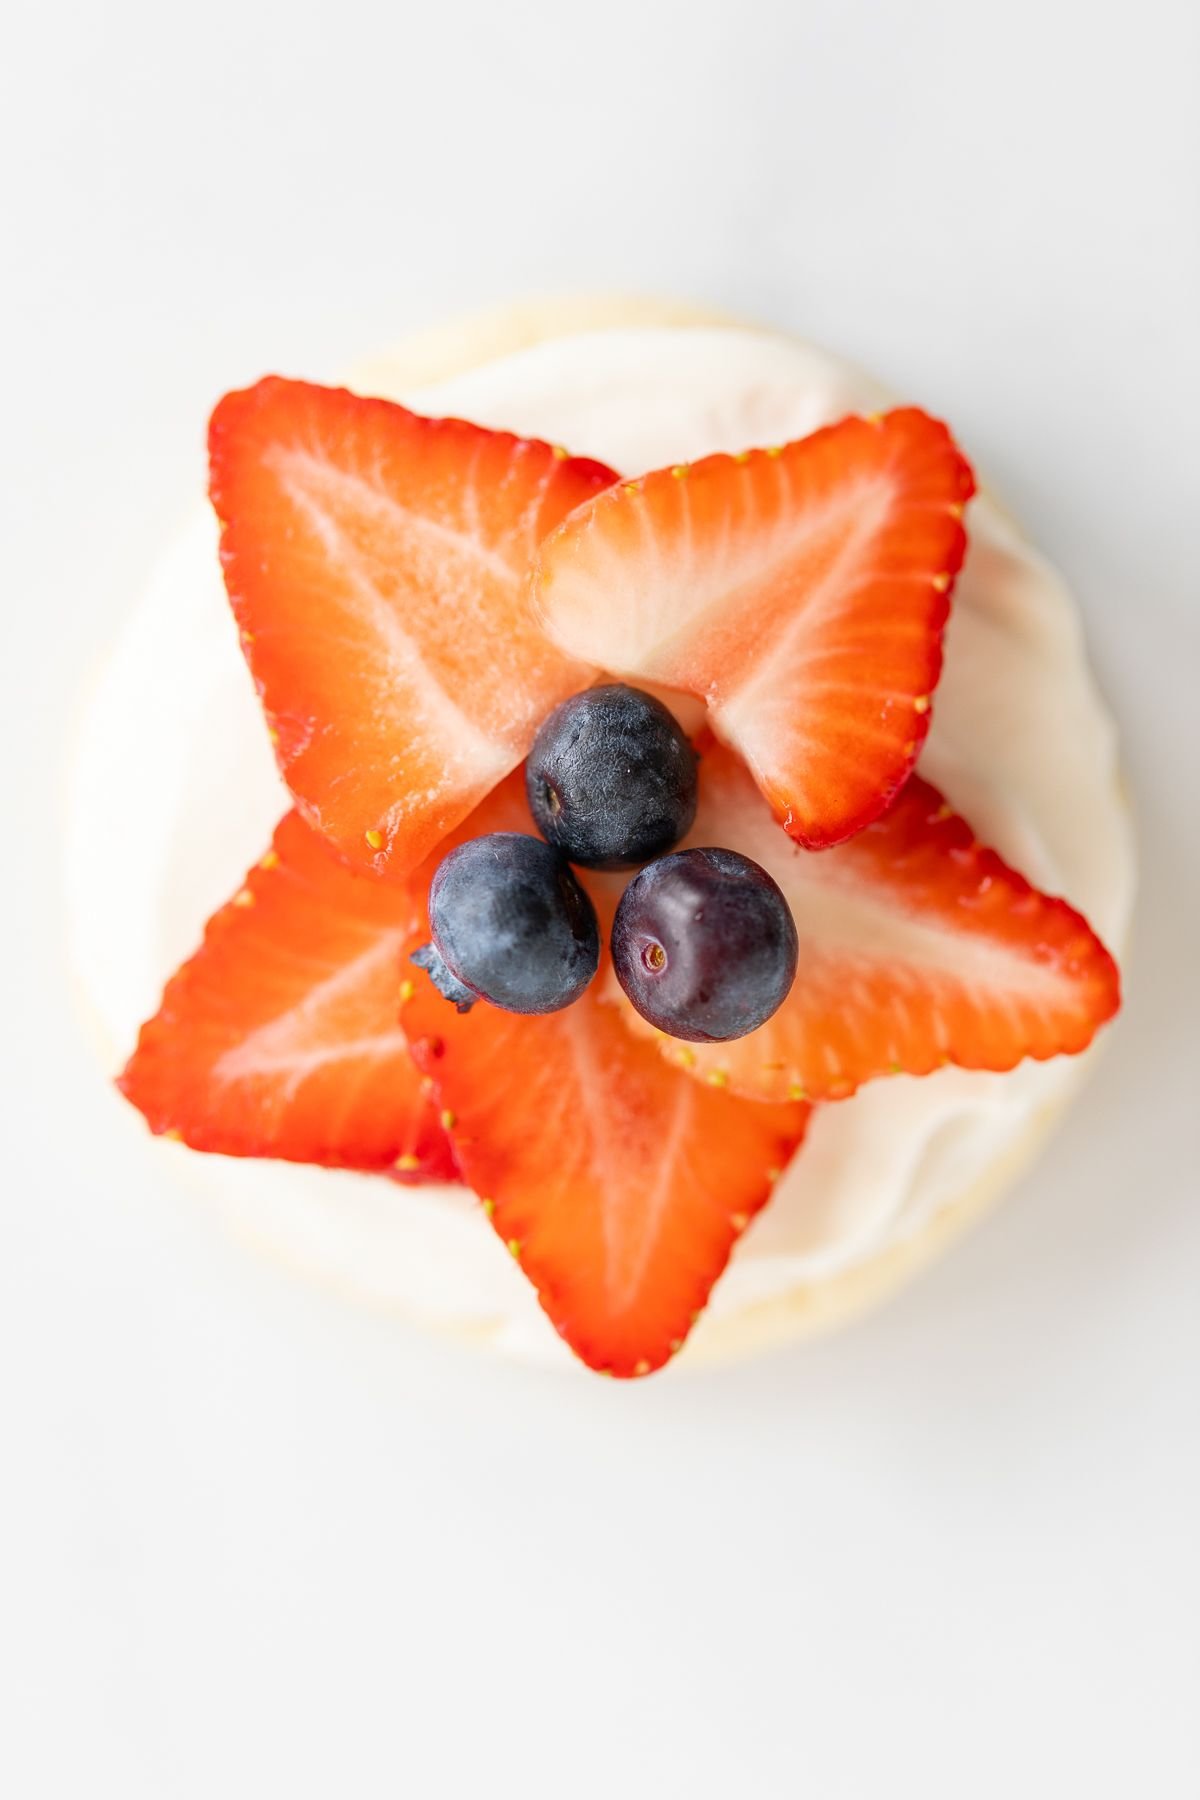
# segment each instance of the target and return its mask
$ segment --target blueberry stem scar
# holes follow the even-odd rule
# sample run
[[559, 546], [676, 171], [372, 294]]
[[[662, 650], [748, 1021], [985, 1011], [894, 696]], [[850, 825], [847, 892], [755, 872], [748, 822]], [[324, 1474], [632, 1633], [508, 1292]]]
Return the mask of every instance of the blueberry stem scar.
[[469, 1012], [478, 999], [477, 995], [454, 975], [436, 948], [432, 943], [427, 943], [411, 953], [409, 961], [426, 971], [439, 994], [454, 1005], [460, 1014]]

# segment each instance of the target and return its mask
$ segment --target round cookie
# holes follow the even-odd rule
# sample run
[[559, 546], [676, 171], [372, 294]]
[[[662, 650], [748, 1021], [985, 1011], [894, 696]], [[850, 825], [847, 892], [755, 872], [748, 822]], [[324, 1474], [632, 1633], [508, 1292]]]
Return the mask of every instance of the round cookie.
[[[996, 1112], [995, 1144], [957, 1179], [952, 1142], [955, 1111], [919, 1145], [928, 1203], [880, 1230], [831, 1218], [820, 1242], [821, 1182], [843, 1121], [819, 1115], [808, 1149], [782, 1187], [802, 1182], [811, 1192], [780, 1194], [748, 1234], [680, 1361], [683, 1367], [746, 1353], [836, 1323], [879, 1299], [920, 1267], [995, 1198], [1023, 1167], [1087, 1070], [1087, 1057], [1074, 1061], [997, 1078], [951, 1071], [905, 1088], [964, 1095], [968, 1110], [981, 1092]], [[386, 1183], [287, 1165], [243, 1164], [152, 1146], [214, 1198], [234, 1229], [308, 1273], [352, 1294], [522, 1355], [564, 1362], [567, 1354], [540, 1314], [531, 1291], [497, 1246], [471, 1197], [458, 1190], [397, 1190]], [[152, 1010], [157, 997], [143, 976], [132, 983], [83, 917], [83, 880], [96, 878], [98, 795], [124, 769], [132, 772], [139, 739], [159, 728], [167, 766], [180, 747], [179, 708], [191, 709], [185, 730], [199, 732], [245, 684], [229, 622], [206, 634], [186, 683], [138, 700], [123, 741], [114, 742], [115, 717], [138, 687], [136, 671], [166, 660], [182, 621], [220, 616], [211, 526], [205, 518], [160, 569], [151, 599], [119, 647], [85, 717], [68, 837], [75, 947], [85, 986], [120, 1054], [138, 1014]], [[427, 333], [352, 371], [352, 386], [409, 399], [423, 410], [446, 410], [567, 439], [575, 450], [605, 456], [609, 446], [553, 431], [553, 349], [529, 421], [515, 416], [505, 357], [587, 331], [617, 334], [594, 342], [617, 353], [623, 333], [669, 328], [664, 348], [686, 327], [720, 348], [713, 315], [665, 304], [580, 298], [516, 307]], [[204, 794], [188, 793], [191, 775], [181, 754], [174, 781], [141, 793], [112, 846], [126, 894], [170, 901], [148, 924], [156, 980], [190, 949], [203, 914], [220, 902], [260, 851], [265, 824], [287, 804], [264, 753], [260, 765], [212, 770]], [[949, 732], [935, 774], [982, 831], [1036, 880], [1054, 881], [1035, 827], [1003, 842], [1006, 821], [974, 771], [954, 768], [954, 737]], [[1119, 941], [1127, 918], [1132, 879], [1120, 805], [1115, 798], [1104, 829], [1112, 835], [1113, 893], [1100, 929]], [[220, 857], [202, 831], [189, 857], [177, 814], [192, 802], [210, 811], [216, 793], [229, 796], [220, 814]], [[834, 367], [856, 407], [884, 398], [873, 383], [818, 354], [810, 354], [815, 384]], [[1019, 541], [993, 506], [985, 553], [1002, 558]], [[891, 1082], [851, 1104], [878, 1117], [873, 1133], [886, 1132]], [[1078, 645], [1062, 639], [1060, 654], [1088, 681]], [[817, 1220], [807, 1240], [787, 1235], [800, 1214]], [[1077, 630], [1068, 605], [1053, 625], [1060, 635]], [[196, 895], [190, 910], [171, 902], [185, 888]], [[414, 391], [437, 384], [428, 401]]]

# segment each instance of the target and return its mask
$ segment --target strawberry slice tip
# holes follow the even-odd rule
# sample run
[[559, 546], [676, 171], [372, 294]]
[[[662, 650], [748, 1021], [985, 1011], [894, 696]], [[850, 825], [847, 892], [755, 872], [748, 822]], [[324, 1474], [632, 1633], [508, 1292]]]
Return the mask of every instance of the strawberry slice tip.
[[210, 424], [211, 498], [222, 525], [221, 554], [228, 592], [286, 781], [306, 819], [335, 843], [350, 862], [402, 877], [522, 758], [545, 714], [592, 677], [543, 636], [525, 586], [537, 543], [572, 509], [614, 480], [611, 470], [532, 441], [458, 421], [423, 418], [395, 404], [275, 376], [221, 400]]
[[270, 849], [232, 900], [209, 921], [201, 948], [174, 976], [117, 1084], [157, 1133], [179, 1137], [196, 1150], [386, 1172], [404, 1181], [455, 1180], [458, 1173], [435, 1105], [412, 1062], [396, 1013], [406, 972], [402, 954], [420, 914], [404, 888], [354, 875], [293, 811], [280, 823]]
[[962, 509], [974, 490], [972, 474], [945, 427], [913, 408], [870, 419], [850, 418], [776, 450], [713, 456], [614, 486], [579, 508], [541, 547], [532, 589], [547, 630], [565, 654], [621, 675], [658, 682], [705, 699], [714, 731], [741, 754], [786, 830], [804, 845], [817, 849], [845, 840], [880, 814], [905, 782], [927, 731], [951, 589], [965, 552]]
[[[492, 1226], [535, 1288], [544, 1311], [576, 1355], [592, 1368], [624, 1378], [657, 1370], [682, 1346], [743, 1230], [762, 1207], [804, 1135], [810, 1108], [796, 1104], [754, 1104], [711, 1085], [700, 1085], [662, 1059], [655, 1045], [631, 1033], [616, 1008], [606, 1003], [602, 972], [575, 1005], [545, 1017], [517, 1016], [481, 1002], [463, 1016], [443, 1000], [423, 975], [405, 987], [401, 1015], [418, 1066], [430, 1077], [463, 1179], [480, 1195]], [[468, 836], [529, 825], [519, 776], [504, 783], [463, 828]], [[580, 872], [601, 911], [610, 912], [615, 878]]]
[[803, 1106], [754, 1104], [692, 1081], [632, 1034], [592, 987], [574, 1006], [545, 1017], [519, 1017], [482, 1004], [460, 1017], [429, 987], [417, 987], [401, 1011], [417, 1063], [432, 1080], [464, 1179], [480, 1195], [491, 1223], [530, 1281], [556, 1330], [589, 1367], [627, 1378], [657, 1370], [681, 1347], [741, 1233], [770, 1197], [776, 1180], [801, 1141], [808, 1112]]
[[[663, 1054], [699, 1079], [726, 1081], [732, 1091], [758, 1099], [841, 1099], [873, 1077], [894, 1073], [926, 1074], [949, 1062], [972, 1070], [1007, 1071], [1026, 1057], [1041, 1059], [1083, 1050], [1119, 1006], [1119, 974], [1111, 956], [1080, 914], [1063, 901], [1040, 893], [974, 837], [970, 828], [928, 783], [914, 776], [888, 812], [848, 843], [817, 855], [801, 849], [784, 836], [748, 773], [728, 749], [710, 742], [701, 758], [699, 814], [686, 842], [724, 844], [759, 862], [780, 883], [801, 938], [797, 978], [789, 995], [767, 1024], [732, 1044], [684, 1044], [655, 1032]], [[652, 1032], [611, 981], [606, 990], [633, 1030]]]

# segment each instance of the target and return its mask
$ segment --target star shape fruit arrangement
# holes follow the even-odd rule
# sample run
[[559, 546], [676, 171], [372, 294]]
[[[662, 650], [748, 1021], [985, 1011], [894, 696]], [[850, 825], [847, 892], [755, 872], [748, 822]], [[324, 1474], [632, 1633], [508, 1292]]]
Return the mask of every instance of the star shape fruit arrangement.
[[[928, 729], [973, 476], [945, 427], [914, 408], [842, 421], [799, 441], [626, 478], [549, 445], [302, 382], [270, 378], [221, 400], [210, 423], [211, 488], [229, 597], [293, 808], [145, 1026], [119, 1085], [152, 1127], [202, 1151], [307, 1162], [415, 1182], [465, 1182], [569, 1347], [591, 1368], [624, 1378], [656, 1371], [681, 1347], [738, 1240], [801, 1145], [813, 1105], [847, 1103], [868, 1080], [955, 1065], [988, 1071], [1084, 1049], [1120, 1001], [1116, 965], [1081, 915], [1010, 869], [912, 768]], [[597, 689], [679, 733], [646, 691], [690, 702], [701, 724], [678, 769], [697, 772], [670, 829], [686, 827], [674, 854], [636, 870], [574, 866], [537, 836], [531, 807], [559, 796], [521, 771], [546, 722], [596, 710]], [[585, 964], [551, 1010], [511, 1011], [437, 954], [473, 931], [536, 986], [563, 931]], [[652, 931], [618, 981], [609, 944], [635, 902], [674, 910], [673, 966]], [[761, 931], [774, 931], [768, 1011], [721, 1015], [728, 984], [750, 986]], [[692, 990], [668, 1029], [637, 989], [696, 965]], [[594, 827], [625, 805], [611, 742], [592, 770], [604, 790]], [[439, 869], [451, 923], [430, 927], [430, 885]], [[504, 938], [510, 906], [534, 906], [535, 931]], [[717, 883], [702, 906], [684, 881], [688, 874]]]

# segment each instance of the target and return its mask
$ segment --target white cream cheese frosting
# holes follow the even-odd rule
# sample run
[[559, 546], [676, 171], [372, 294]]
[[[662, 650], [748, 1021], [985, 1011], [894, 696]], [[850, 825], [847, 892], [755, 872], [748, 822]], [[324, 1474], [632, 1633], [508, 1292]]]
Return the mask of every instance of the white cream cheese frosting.
[[[74, 764], [67, 834], [68, 921], [76, 964], [116, 1065], [126, 1056], [174, 966], [196, 946], [206, 917], [234, 891], [287, 805], [221, 585], [214, 521], [200, 510], [162, 560], [84, 708]], [[1042, 888], [1068, 897], [1114, 949], [1124, 943], [1134, 888], [1133, 836], [1119, 787], [1114, 730], [1089, 675], [1078, 617], [1062, 581], [985, 495], [968, 510], [969, 554], [957, 587], [931, 732], [919, 766], [991, 844]], [[740, 1243], [682, 1360], [719, 1353], [756, 1334], [754, 1318], [896, 1254], [1012, 1161], [1039, 1122], [1062, 1106], [1089, 1063], [1086, 1055], [992, 1075], [947, 1069], [927, 1078], [891, 1077], [815, 1114], [807, 1142]], [[413, 406], [549, 439], [629, 473], [722, 451], [790, 440], [849, 412], [877, 410], [890, 396], [857, 371], [796, 341], [734, 327], [661, 327], [572, 333], [484, 363], [437, 385], [396, 391], [385, 362], [354, 371], [351, 385]], [[303, 1167], [198, 1156], [169, 1145], [170, 1166], [206, 1186], [237, 1228], [311, 1273], [421, 1320], [478, 1335], [522, 1356], [561, 1363], [569, 1356], [468, 1192], [449, 1188], [400, 1189], [385, 1181]]]

